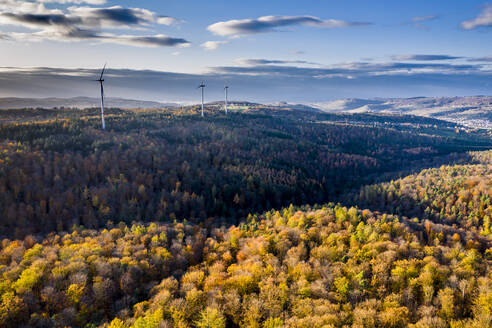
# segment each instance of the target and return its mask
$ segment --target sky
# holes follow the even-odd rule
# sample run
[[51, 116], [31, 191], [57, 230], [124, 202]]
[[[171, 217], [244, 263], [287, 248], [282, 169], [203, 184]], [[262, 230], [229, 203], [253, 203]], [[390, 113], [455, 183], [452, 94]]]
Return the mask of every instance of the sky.
[[222, 99], [224, 85], [229, 85], [230, 99], [263, 102], [317, 102], [345, 98], [492, 95], [492, 2], [468, 0], [411, 0], [392, 1], [372, 0], [317, 1], [271, 0], [226, 1], [154, 0], [124, 1], [96, 0], [0, 0], [0, 97], [58, 97], [97, 96], [98, 86], [94, 81], [105, 62], [108, 66], [105, 84], [106, 96], [170, 102], [199, 102], [200, 94], [196, 87], [203, 81], [206, 85], [206, 99], [210, 101]]

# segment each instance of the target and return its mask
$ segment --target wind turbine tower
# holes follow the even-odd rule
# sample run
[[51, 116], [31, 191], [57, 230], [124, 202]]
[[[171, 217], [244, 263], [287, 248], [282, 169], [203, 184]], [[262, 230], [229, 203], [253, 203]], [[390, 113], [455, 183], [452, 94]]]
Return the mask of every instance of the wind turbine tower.
[[229, 86], [225, 86], [224, 88], [225, 92], [225, 104], [224, 109], [225, 107], [225, 114], [229, 113], [228, 112], [228, 90]]
[[104, 94], [103, 81], [104, 83], [103, 75], [105, 71], [106, 63], [103, 68], [99, 79], [98, 80], [94, 80], [100, 83], [101, 97], [101, 112], [102, 128], [104, 131], [105, 127], [104, 106]]
[[200, 86], [198, 88], [202, 89], [201, 90], [201, 116], [204, 117], [204, 89], [206, 85], [202, 82]]

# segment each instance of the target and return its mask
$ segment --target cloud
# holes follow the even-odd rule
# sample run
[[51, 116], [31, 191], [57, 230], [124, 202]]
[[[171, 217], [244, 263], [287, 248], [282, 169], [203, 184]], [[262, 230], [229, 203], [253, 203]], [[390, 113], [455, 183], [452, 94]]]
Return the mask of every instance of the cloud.
[[398, 55], [392, 56], [392, 59], [398, 61], [434, 61], [449, 60], [453, 60], [463, 58], [463, 57], [452, 56], [446, 55], [435, 55], [415, 54], [408, 54], [404, 55]]
[[469, 58], [468, 61], [473, 62], [492, 62], [492, 55], [490, 56], [481, 57], [473, 58]]
[[426, 31], [430, 29], [422, 23], [436, 19], [440, 17], [437, 15], [426, 15], [424, 16], [416, 16], [411, 19], [410, 20], [408, 23], [419, 29]]
[[139, 47], [190, 47], [190, 42], [181, 38], [175, 38], [162, 34], [138, 36], [139, 35], [126, 35], [107, 33], [97, 33], [90, 30], [71, 28], [71, 29], [60, 31], [43, 31], [36, 33], [12, 33], [9, 37], [10, 39], [14, 38], [16, 40], [36, 42], [36, 41], [49, 40], [65, 41], [66, 42], [87, 40], [88, 41], [96, 41], [104, 43], [111, 43]]
[[428, 15], [424, 16], [416, 16], [414, 17], [409, 21], [414, 22], [420, 22], [432, 20], [436, 19], [440, 16], [436, 15]]
[[102, 5], [106, 3], [106, 0], [32, 0], [28, 1], [24, 0], [0, 0], [0, 11], [7, 12], [20, 13], [24, 13], [37, 14], [50, 11], [55, 11], [59, 13], [63, 11], [54, 9], [48, 10], [45, 6], [45, 4], [55, 5], [59, 4], [64, 5], [74, 4], [75, 5], [87, 4], [92, 5]]
[[24, 14], [4, 13], [0, 15], [0, 23], [17, 25], [18, 23], [25, 27], [36, 29], [37, 28], [41, 28], [49, 26], [63, 26], [65, 27], [81, 23], [81, 19], [77, 17], [71, 17], [61, 14]]
[[282, 76], [286, 78], [313, 78], [317, 79], [344, 78], [351, 79], [362, 78], [366, 78], [370, 76], [406, 76], [428, 74], [450, 75], [455, 74], [483, 74], [491, 71], [486, 71], [482, 65], [463, 65], [428, 63], [408, 63], [400, 62], [378, 63], [368, 63], [364, 62], [344, 63], [327, 66], [314, 66], [283, 65], [288, 63], [297, 64], [309, 63], [311, 65], [315, 64], [313, 63], [298, 61], [265, 60], [257, 59], [245, 60], [244, 58], [237, 61], [242, 65], [234, 66], [225, 66], [212, 68], [212, 72], [223, 74], [232, 74], [258, 76], [265, 75], [269, 75]]
[[486, 4], [481, 12], [476, 18], [462, 22], [461, 27], [466, 30], [470, 30], [475, 29], [481, 27], [492, 27], [492, 4]]
[[[190, 74], [159, 71], [110, 68], [106, 77], [106, 89], [108, 97], [118, 97], [165, 101], [184, 101], [199, 102], [200, 93], [195, 86], [203, 80], [207, 85], [207, 100], [211, 101], [223, 98], [223, 87], [226, 82], [234, 91], [236, 100], [247, 100], [255, 102], [286, 101], [293, 102], [312, 101], [357, 97], [363, 98], [382, 97], [446, 96], [484, 94], [490, 91], [492, 72], [482, 64], [458, 65], [443, 63], [402, 63], [398, 62], [378, 63], [355, 62], [338, 64], [325, 67], [302, 67], [295, 64], [285, 65], [229, 66], [211, 68], [208, 72], [197, 74]], [[96, 83], [91, 81], [92, 77], [96, 78], [100, 72], [100, 68], [91, 69], [83, 68], [73, 69], [51, 68], [0, 68], [0, 96], [37, 97], [52, 97], [97, 96], [99, 91]]]
[[61, 11], [49, 10], [41, 3], [16, 0], [2, 0], [0, 3], [0, 13], [13, 13], [36, 14], [44, 14], [48, 13], [57, 14], [61, 14]]
[[104, 0], [37, 0], [38, 2], [43, 3], [50, 3], [69, 4], [82, 4], [84, 3], [92, 5], [102, 5], [106, 3], [108, 1]]
[[229, 43], [228, 41], [209, 41], [202, 43], [200, 46], [206, 50], [211, 51], [216, 50], [220, 47], [218, 46]]
[[269, 65], [280, 65], [291, 64], [312, 65], [319, 65], [321, 64], [300, 60], [282, 60], [260, 59], [247, 59], [239, 58], [234, 61], [244, 66], [248, 66]]
[[176, 38], [170, 37], [166, 35], [158, 34], [160, 35], [146, 36], [118, 35], [99, 36], [105, 42], [117, 43], [121, 44], [134, 46], [155, 47], [165, 46], [170, 47], [176, 46], [183, 47], [187, 47], [191, 44], [187, 40], [180, 38]]
[[76, 25], [80, 27], [93, 28], [127, 28], [132, 26], [147, 25], [155, 23], [165, 25], [171, 25], [180, 21], [175, 18], [167, 16], [158, 16], [154, 13], [148, 10], [139, 8], [125, 8], [118, 6], [105, 8], [81, 7], [69, 7], [66, 13], [59, 10], [49, 10], [44, 8], [40, 13], [12, 12], [1, 13], [0, 16], [5, 24], [13, 24], [20, 23], [30, 28], [44, 27], [48, 25], [59, 26]]
[[238, 36], [270, 32], [274, 32], [280, 27], [294, 26], [299, 25], [332, 28], [340, 28], [367, 25], [371, 23], [363, 22], [351, 22], [333, 19], [323, 20], [314, 16], [264, 16], [256, 19], [231, 20], [222, 22], [215, 23], [207, 27], [208, 30], [216, 35], [237, 37]]
[[177, 24], [182, 22], [183, 21], [176, 18], [168, 16], [161, 16], [157, 18], [157, 23], [163, 25], [172, 25]]
[[124, 27], [142, 25], [148, 25], [154, 23], [165, 25], [171, 25], [180, 21], [175, 18], [167, 16], [159, 16], [155, 13], [146, 9], [136, 8], [124, 8], [120, 6], [112, 6], [114, 7], [103, 8], [81, 7], [71, 7], [67, 10], [74, 16], [80, 18], [84, 25], [89, 26], [118, 27]]
[[15, 6], [17, 0], [6, 0], [0, 3], [0, 25], [12, 25], [35, 30], [31, 33], [15, 32], [8, 34], [10, 40], [36, 41], [45, 40], [65, 41], [76, 40], [90, 40], [136, 46], [152, 47], [163, 46], [188, 46], [189, 42], [185, 39], [171, 37], [163, 34], [143, 35], [134, 35], [107, 33], [103, 29], [148, 29], [152, 24], [170, 25], [180, 21], [176, 18], [165, 16], [160, 16], [150, 10], [139, 8], [125, 8], [118, 6], [104, 8], [84, 7], [69, 7], [64, 10], [45, 8], [43, 4], [32, 3]]

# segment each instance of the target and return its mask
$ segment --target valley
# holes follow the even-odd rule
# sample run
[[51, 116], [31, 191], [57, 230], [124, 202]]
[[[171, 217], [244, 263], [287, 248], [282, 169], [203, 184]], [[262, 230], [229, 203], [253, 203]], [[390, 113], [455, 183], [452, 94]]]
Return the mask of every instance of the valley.
[[2, 243], [0, 249], [0, 325], [4, 327], [30, 326], [119, 327], [421, 327], [428, 324], [437, 327], [485, 327], [490, 319], [491, 214], [492, 140], [487, 130], [469, 129], [444, 121], [417, 116], [368, 113], [334, 114], [249, 104], [226, 115], [211, 105], [201, 119], [198, 108], [130, 110], [108, 109], [106, 131], [98, 130], [99, 118], [96, 110], [12, 110], [0, 112], [0, 210]]

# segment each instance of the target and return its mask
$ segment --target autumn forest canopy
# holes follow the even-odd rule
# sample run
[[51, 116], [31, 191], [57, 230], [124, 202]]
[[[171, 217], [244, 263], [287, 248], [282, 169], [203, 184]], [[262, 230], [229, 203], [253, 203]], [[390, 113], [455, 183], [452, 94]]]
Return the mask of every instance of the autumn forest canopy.
[[105, 131], [101, 130], [98, 110], [46, 109], [0, 110], [0, 327], [218, 327], [416, 327], [443, 328], [486, 327], [492, 324], [492, 150], [492, 135], [488, 130], [471, 129], [436, 119], [411, 116], [375, 114], [329, 114], [256, 105], [223, 113], [212, 105], [201, 119], [196, 107], [170, 110], [108, 110]]

